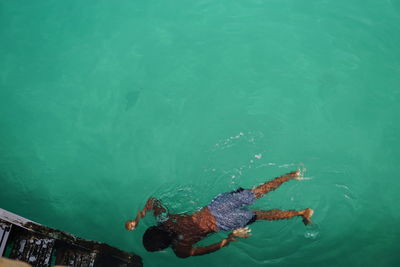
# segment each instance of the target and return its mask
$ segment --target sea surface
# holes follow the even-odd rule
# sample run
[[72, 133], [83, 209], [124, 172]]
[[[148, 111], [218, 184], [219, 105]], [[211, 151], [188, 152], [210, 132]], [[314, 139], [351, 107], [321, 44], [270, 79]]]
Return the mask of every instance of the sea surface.
[[[144, 266], [232, 266], [400, 266], [400, 171], [400, 0], [200, 0], [192, 1], [138, 0], [38, 1], [0, 0], [0, 207], [43, 224], [89, 239], [97, 240], [143, 256]], [[134, 232], [124, 230], [124, 220], [131, 219], [151, 195], [161, 199], [171, 212], [193, 212], [205, 205], [217, 194], [241, 187], [248, 188], [295, 169], [305, 170], [305, 180], [288, 182], [253, 205], [252, 209], [314, 209], [313, 226], [304, 227], [300, 218], [251, 224], [252, 235], [212, 254], [184, 259], [177, 258], [170, 249], [157, 253], [146, 252], [141, 244], [142, 233], [156, 221], [148, 215]], [[224, 238], [228, 233], [221, 233], [200, 244], [210, 244]]]

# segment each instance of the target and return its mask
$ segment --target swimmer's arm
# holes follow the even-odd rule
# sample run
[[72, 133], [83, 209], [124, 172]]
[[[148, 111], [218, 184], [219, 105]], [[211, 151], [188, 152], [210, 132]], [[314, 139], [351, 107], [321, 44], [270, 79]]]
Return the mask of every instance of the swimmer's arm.
[[247, 227], [243, 227], [245, 228], [240, 228], [236, 229], [231, 233], [228, 236], [228, 237], [217, 243], [208, 246], [202, 247], [183, 246], [178, 243], [177, 246], [173, 247], [175, 254], [179, 257], [184, 258], [192, 256], [198, 256], [214, 252], [228, 245], [231, 241], [236, 241], [236, 237], [245, 238], [247, 238], [251, 236], [251, 231], [252, 230]]
[[174, 248], [174, 251], [177, 256], [181, 258], [186, 258], [192, 256], [198, 256], [211, 253], [216, 251], [228, 245], [231, 241], [236, 241], [233, 234], [230, 234], [228, 237], [217, 243], [210, 245], [202, 247], [184, 247], [178, 246]]
[[155, 216], [157, 216], [165, 212], [166, 212], [166, 210], [163, 206], [161, 201], [155, 198], [151, 198], [153, 197], [149, 198], [145, 205], [144, 209], [142, 211], [143, 215], [141, 217], [143, 218], [145, 215], [147, 211], [149, 211], [153, 210]]
[[163, 206], [161, 201], [151, 197], [147, 201], [142, 211], [139, 210], [136, 216], [135, 220], [131, 220], [126, 222], [125, 226], [127, 230], [132, 230], [136, 228], [141, 218], [145, 217], [145, 216], [147, 212], [152, 210], [154, 211], [154, 215], [157, 216], [165, 212], [166, 210]]

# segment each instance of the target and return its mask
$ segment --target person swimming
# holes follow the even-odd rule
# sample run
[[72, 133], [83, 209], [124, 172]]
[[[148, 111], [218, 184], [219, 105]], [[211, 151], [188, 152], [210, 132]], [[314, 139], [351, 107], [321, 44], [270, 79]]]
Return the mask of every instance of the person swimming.
[[[149, 227], [145, 232], [143, 236], [143, 244], [146, 250], [151, 252], [163, 250], [171, 246], [176, 256], [183, 258], [202, 255], [214, 252], [226, 246], [231, 242], [236, 241], [236, 237], [246, 238], [251, 235], [251, 230], [246, 226], [258, 220], [279, 220], [292, 218], [297, 216], [301, 216], [305, 225], [312, 224], [311, 217], [314, 211], [309, 208], [300, 211], [292, 210], [285, 211], [276, 209], [270, 210], [249, 210], [244, 207], [250, 205], [255, 202], [255, 200], [276, 189], [283, 183], [290, 180], [302, 180], [300, 169], [271, 180], [252, 189], [246, 189], [240, 188], [234, 191], [220, 194], [213, 199], [209, 204], [198, 211], [191, 214], [168, 214], [167, 219], [159, 222], [156, 226]], [[157, 217], [166, 212], [161, 201], [151, 197], [146, 203], [142, 211], [138, 212], [135, 220], [128, 220], [125, 224], [125, 228], [130, 231], [136, 228], [141, 218], [145, 216], [148, 211], [153, 211], [155, 216]], [[228, 237], [217, 243], [206, 246], [194, 246], [196, 243], [210, 235], [220, 231], [227, 231], [231, 232]]]

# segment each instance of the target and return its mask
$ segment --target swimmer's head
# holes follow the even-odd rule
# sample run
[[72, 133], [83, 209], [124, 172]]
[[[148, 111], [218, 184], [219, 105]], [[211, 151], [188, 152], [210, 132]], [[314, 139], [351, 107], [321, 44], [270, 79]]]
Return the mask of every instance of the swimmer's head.
[[144, 247], [146, 248], [146, 250], [151, 252], [158, 251], [165, 249], [170, 246], [173, 240], [173, 237], [171, 233], [160, 226], [152, 226], [147, 229], [144, 234], [142, 239]]

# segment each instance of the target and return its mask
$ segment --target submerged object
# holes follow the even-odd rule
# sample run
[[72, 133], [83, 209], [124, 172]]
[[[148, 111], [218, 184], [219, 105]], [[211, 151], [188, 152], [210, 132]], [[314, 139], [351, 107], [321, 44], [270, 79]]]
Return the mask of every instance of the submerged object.
[[26, 262], [35, 267], [44, 267], [56, 265], [87, 267], [139, 267], [143, 266], [141, 257], [132, 253], [128, 253], [106, 244], [95, 241], [91, 241], [76, 237], [68, 233], [45, 226], [39, 224], [0, 208], [0, 257], [4, 257], [18, 260]]

